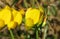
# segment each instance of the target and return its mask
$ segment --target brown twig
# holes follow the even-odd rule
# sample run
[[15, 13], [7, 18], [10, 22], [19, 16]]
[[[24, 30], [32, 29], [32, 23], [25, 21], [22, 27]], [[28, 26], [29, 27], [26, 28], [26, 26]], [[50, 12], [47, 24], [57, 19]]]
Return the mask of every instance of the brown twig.
[[24, 0], [19, 0], [16, 5], [16, 7], [20, 8], [19, 7], [19, 6], [22, 2]]
[[6, 28], [8, 27], [4, 27], [1, 31], [0, 29], [0, 32], [2, 32], [8, 29]]

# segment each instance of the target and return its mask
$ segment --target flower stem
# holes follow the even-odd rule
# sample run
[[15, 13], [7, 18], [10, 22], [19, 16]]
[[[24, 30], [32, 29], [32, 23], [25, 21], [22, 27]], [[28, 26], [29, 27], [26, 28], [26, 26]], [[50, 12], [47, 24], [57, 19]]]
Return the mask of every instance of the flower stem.
[[46, 26], [44, 32], [43, 39], [46, 39], [47, 33], [48, 26]]
[[40, 9], [40, 6], [37, 0], [35, 0], [39, 9]]
[[24, 0], [24, 4], [27, 9], [28, 7], [26, 0]]
[[13, 34], [11, 30], [9, 30], [11, 35], [11, 38], [14, 39], [14, 38]]
[[27, 38], [28, 36], [28, 39], [30, 39], [30, 35], [28, 34]]
[[36, 39], [38, 39], [38, 30], [36, 30]]
[[35, 0], [30, 1], [32, 2], [32, 7], [35, 8]]

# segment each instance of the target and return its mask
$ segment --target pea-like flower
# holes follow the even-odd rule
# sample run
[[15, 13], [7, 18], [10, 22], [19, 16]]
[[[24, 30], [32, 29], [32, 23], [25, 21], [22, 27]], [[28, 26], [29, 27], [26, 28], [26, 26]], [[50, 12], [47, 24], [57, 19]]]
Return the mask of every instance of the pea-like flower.
[[34, 24], [38, 23], [40, 15], [40, 11], [39, 10], [35, 8], [35, 9], [30, 8], [26, 11], [25, 18], [25, 19], [30, 18], [34, 21]]
[[[25, 17], [26, 22], [25, 22], [27, 26], [25, 26], [28, 30], [28, 28], [31, 29], [35, 24], [39, 24], [38, 25], [42, 23], [43, 17], [43, 13], [44, 13], [42, 8], [40, 9], [32, 8], [28, 8], [26, 12]], [[29, 18], [29, 19], [28, 20], [28, 18]]]
[[35, 9], [31, 8], [28, 8], [25, 15], [25, 23], [26, 27], [25, 25], [26, 29], [27, 30], [31, 29], [34, 25], [38, 23], [40, 18], [40, 13], [39, 9], [33, 8]]
[[16, 26], [22, 23], [22, 15], [19, 13], [21, 12], [19, 12], [13, 8], [12, 11], [11, 15], [12, 13], [12, 19], [13, 17], [12, 21], [10, 21], [7, 25], [9, 30], [12, 29], [16, 28]]
[[[17, 26], [14, 25], [17, 23], [17, 24], [21, 24], [22, 20], [22, 16], [21, 13], [13, 8], [8, 7], [10, 6], [5, 6], [0, 12], [0, 19], [4, 20], [5, 25], [7, 25], [8, 29], [13, 29]], [[3, 24], [2, 21], [1, 23]], [[15, 24], [15, 22], [16, 22], [16, 23]], [[1, 27], [2, 27], [2, 26], [1, 25]]]

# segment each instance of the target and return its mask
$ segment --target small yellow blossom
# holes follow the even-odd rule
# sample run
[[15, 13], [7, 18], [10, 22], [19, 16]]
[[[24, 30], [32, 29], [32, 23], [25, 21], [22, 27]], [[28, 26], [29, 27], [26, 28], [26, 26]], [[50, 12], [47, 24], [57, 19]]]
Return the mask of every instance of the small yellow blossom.
[[[28, 26], [25, 26], [27, 30], [31, 29], [32, 28], [34, 24], [38, 23], [39, 26], [42, 22], [43, 21], [43, 17], [44, 13], [43, 8], [38, 9], [34, 8], [28, 8], [25, 15], [25, 22], [26, 20], [25, 24]], [[29, 18], [29, 19], [28, 20], [28, 18]], [[30, 26], [29, 27], [29, 25], [30, 25]]]
[[4, 21], [0, 19], [0, 29], [4, 27], [5, 26], [5, 22]]
[[25, 19], [29, 18], [33, 19], [34, 23], [34, 24], [38, 23], [40, 15], [40, 11], [38, 9], [34, 9], [30, 8], [26, 11], [25, 18]]
[[[4, 20], [6, 26], [7, 25], [8, 28], [10, 30], [10, 29], [14, 29], [16, 27], [17, 24], [21, 24], [22, 21], [22, 16], [21, 13], [13, 8], [10, 8], [9, 6], [5, 6], [5, 8], [4, 8], [0, 11], [0, 19]], [[3, 24], [3, 21], [1, 21], [0, 23], [2, 23], [1, 25]], [[21, 11], [22, 12], [22, 11]], [[2, 27], [2, 26], [1, 27]]]
[[17, 24], [16, 22], [12, 21], [7, 24], [8, 30], [16, 28]]
[[22, 16], [18, 11], [18, 13], [14, 19], [14, 21], [18, 23], [19, 24], [21, 24], [22, 20]]
[[6, 24], [10, 22], [11, 20], [11, 14], [10, 7], [9, 6], [5, 6], [5, 8], [0, 11], [0, 19], [3, 19], [5, 23]]
[[26, 30], [28, 30], [32, 28], [34, 24], [33, 20], [30, 18], [28, 18], [27, 20], [26, 18], [25, 25]]

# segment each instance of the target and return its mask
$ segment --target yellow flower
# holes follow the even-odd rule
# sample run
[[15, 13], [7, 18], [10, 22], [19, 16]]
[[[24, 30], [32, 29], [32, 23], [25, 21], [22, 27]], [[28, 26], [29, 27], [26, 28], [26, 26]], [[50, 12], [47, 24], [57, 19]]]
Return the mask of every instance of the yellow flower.
[[35, 24], [39, 22], [41, 13], [40, 14], [40, 10], [35, 8], [31, 8], [27, 9], [25, 16], [25, 23], [26, 27], [25, 25], [26, 30], [27, 30], [31, 29], [34, 25]]
[[34, 8], [28, 8], [25, 15], [25, 21], [26, 19], [25, 25], [27, 26], [25, 26], [27, 30], [31, 29], [37, 22], [39, 26], [42, 22], [43, 20], [43, 18], [44, 12], [42, 8], [38, 9]]
[[5, 26], [5, 22], [4, 21], [0, 19], [0, 29], [4, 27]]
[[22, 9], [18, 11], [22, 14], [21, 15], [25, 16], [24, 15], [25, 13], [24, 9]]
[[[5, 6], [5, 8], [0, 11], [0, 19], [4, 20], [5, 24], [5, 26], [6, 24], [9, 30], [11, 29], [14, 29], [17, 23], [20, 24], [21, 24], [22, 20], [22, 16], [21, 13], [13, 8], [8, 7], [10, 6]], [[11, 12], [11, 10], [12, 10], [12, 11]]]
[[10, 7], [9, 6], [5, 6], [5, 8], [0, 11], [0, 19], [3, 19], [5, 23], [6, 24], [10, 22], [11, 20], [11, 14]]
[[12, 21], [7, 24], [8, 30], [16, 28], [17, 24], [16, 22]]
[[19, 24], [21, 24], [22, 20], [22, 16], [18, 11], [18, 13], [14, 19], [14, 21], [18, 23]]
[[25, 26], [26, 30], [28, 30], [32, 28], [34, 24], [33, 20], [31, 18], [27, 18], [25, 22]]
[[33, 19], [34, 23], [34, 24], [38, 23], [40, 15], [40, 11], [38, 9], [34, 9], [30, 8], [26, 11], [25, 18], [25, 19], [29, 18]]

